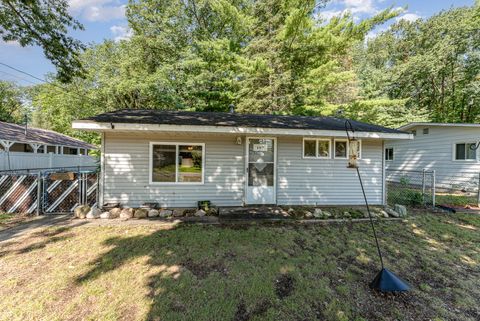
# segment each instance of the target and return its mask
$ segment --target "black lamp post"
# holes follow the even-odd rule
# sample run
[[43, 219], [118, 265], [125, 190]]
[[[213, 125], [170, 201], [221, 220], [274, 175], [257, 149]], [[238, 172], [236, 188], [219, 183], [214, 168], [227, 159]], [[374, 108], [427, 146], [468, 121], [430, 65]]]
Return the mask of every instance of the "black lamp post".
[[[358, 156], [359, 141], [354, 137], [355, 133], [354, 129], [348, 118], [345, 122], [345, 129], [347, 136], [349, 147], [348, 145], [349, 157], [348, 168], [355, 168], [357, 173], [364, 198], [371, 226], [375, 240], [379, 258], [381, 265], [381, 269], [377, 274], [372, 282], [369, 284], [370, 288], [375, 289], [381, 292], [394, 292], [409, 291], [410, 287], [408, 284], [392, 272], [385, 268], [382, 255], [373, 221], [368, 202], [359, 170], [357, 162]], [[353, 134], [350, 136], [349, 130]]]

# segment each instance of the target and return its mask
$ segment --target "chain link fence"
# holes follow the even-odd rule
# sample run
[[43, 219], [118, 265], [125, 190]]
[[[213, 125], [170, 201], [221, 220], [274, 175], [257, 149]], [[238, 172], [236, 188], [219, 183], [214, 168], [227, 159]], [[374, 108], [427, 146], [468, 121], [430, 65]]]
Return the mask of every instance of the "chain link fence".
[[437, 173], [436, 178], [436, 200], [438, 205], [442, 205], [450, 207], [478, 207], [480, 202], [480, 173], [470, 172], [458, 172], [454, 175], [442, 175], [441, 173]]
[[435, 170], [424, 170], [422, 171], [386, 169], [386, 201], [387, 205], [392, 206], [399, 204], [412, 207], [425, 206], [434, 206], [439, 205], [454, 208], [470, 208], [479, 207], [480, 201], [480, 173], [457, 173], [455, 176], [438, 174]]
[[385, 169], [386, 200], [386, 204], [393, 207], [396, 204], [412, 207], [425, 207], [429, 206], [434, 207], [436, 202], [435, 197], [435, 171], [412, 171]]
[[51, 168], [5, 171], [0, 171], [0, 212], [11, 213], [45, 214], [73, 212], [74, 208], [79, 205], [88, 205], [93, 206], [97, 204], [98, 196], [98, 172], [97, 167], [64, 167], [60, 168]]

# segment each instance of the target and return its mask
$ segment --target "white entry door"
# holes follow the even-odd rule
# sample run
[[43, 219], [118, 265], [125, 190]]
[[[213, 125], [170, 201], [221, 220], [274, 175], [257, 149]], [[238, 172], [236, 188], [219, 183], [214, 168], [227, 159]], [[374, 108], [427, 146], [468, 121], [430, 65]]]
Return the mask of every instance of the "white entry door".
[[246, 147], [247, 171], [246, 194], [246, 204], [276, 204], [276, 138], [247, 138]]

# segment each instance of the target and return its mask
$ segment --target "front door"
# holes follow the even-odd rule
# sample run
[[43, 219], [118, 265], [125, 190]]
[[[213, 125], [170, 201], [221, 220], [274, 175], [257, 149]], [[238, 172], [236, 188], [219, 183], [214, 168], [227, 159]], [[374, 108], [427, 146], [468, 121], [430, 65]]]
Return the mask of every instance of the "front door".
[[247, 174], [246, 191], [246, 204], [275, 204], [276, 202], [276, 145], [276, 138], [247, 138], [246, 147], [247, 151], [246, 152], [247, 166], [246, 170]]

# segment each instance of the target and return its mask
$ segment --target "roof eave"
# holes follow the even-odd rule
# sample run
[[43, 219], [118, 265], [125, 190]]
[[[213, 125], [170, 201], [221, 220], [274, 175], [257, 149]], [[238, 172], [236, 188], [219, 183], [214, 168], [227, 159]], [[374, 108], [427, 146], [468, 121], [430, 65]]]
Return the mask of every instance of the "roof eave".
[[[346, 137], [345, 131], [329, 130], [303, 129], [267, 128], [261, 127], [216, 126], [186, 125], [151, 124], [129, 123], [105, 123], [88, 120], [77, 120], [72, 123], [73, 129], [89, 131], [103, 132], [126, 131], [145, 131], [168, 132], [184, 132], [207, 133], [239, 134], [262, 135], [299, 136], [323, 136]], [[413, 139], [413, 135], [408, 133], [393, 133], [356, 131], [355, 136], [359, 138], [386, 139]]]
[[469, 127], [473, 128], [480, 127], [480, 124], [466, 123], [438, 123], [418, 122], [414, 122], [407, 124], [397, 128], [398, 130], [403, 131], [409, 130], [415, 127], [421, 126], [426, 127]]

